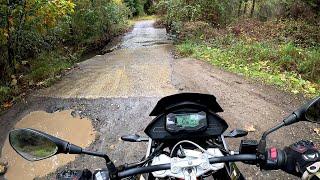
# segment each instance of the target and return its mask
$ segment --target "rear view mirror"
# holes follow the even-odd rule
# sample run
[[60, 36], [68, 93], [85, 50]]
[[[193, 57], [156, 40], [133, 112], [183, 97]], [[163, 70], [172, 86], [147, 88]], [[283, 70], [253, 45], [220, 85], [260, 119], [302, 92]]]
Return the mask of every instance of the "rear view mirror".
[[54, 155], [58, 152], [58, 147], [55, 142], [53, 142], [50, 138], [43, 134], [31, 129], [18, 129], [10, 132], [9, 136], [9, 140], [10, 144], [17, 153], [27, 160], [32, 161], [36, 161], [48, 158]]
[[287, 126], [296, 123], [300, 121], [307, 121], [320, 124], [320, 97], [318, 97], [314, 99], [305, 104], [283, 120], [283, 122], [272, 128], [264, 132], [260, 140], [258, 147], [258, 152], [260, 153], [264, 153], [266, 146], [266, 137], [271, 133], [285, 126]]
[[283, 121], [284, 125], [287, 126], [300, 121], [307, 121], [315, 123], [320, 123], [320, 97], [316, 98], [307, 103], [295, 111], [289, 116], [285, 119]]
[[314, 101], [313, 101], [307, 109], [305, 113], [305, 119], [308, 121], [316, 123], [320, 123], [320, 98], [318, 98]]

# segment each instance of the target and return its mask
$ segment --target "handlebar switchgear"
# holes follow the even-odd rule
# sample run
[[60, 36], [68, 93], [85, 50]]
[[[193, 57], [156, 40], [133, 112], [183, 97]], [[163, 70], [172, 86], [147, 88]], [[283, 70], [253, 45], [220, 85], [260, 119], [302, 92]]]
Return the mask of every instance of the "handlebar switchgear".
[[274, 148], [269, 148], [265, 154], [266, 159], [264, 163], [263, 163], [261, 168], [267, 170], [275, 170], [279, 169], [285, 165], [286, 161], [286, 156], [284, 151], [279, 149], [277, 149], [273, 147]]
[[320, 160], [320, 154], [313, 143], [313, 142], [306, 140], [301, 140], [285, 148], [284, 151], [286, 155], [286, 161], [285, 165], [281, 169], [288, 173], [301, 177], [301, 176], [307, 169], [307, 167]]
[[284, 150], [280, 150], [275, 148], [269, 148], [265, 154], [266, 160], [265, 162], [261, 164], [261, 168], [267, 170], [275, 170], [280, 169], [290, 174], [301, 177], [303, 173], [307, 170], [307, 167], [320, 160], [320, 154], [319, 152], [311, 141], [303, 140], [301, 140], [289, 146], [284, 148]]

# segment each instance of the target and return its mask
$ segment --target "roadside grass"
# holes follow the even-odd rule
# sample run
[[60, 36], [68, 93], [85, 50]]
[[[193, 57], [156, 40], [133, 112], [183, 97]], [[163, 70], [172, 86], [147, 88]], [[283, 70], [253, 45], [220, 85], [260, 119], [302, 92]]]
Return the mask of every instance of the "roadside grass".
[[158, 16], [156, 15], [147, 15], [143, 16], [139, 16], [135, 17], [132, 19], [133, 21], [146, 20], [153, 20], [158, 18]]
[[7, 98], [11, 98], [9, 97], [12, 92], [12, 89], [10, 87], [6, 86], [0, 86], [0, 102], [3, 102], [7, 100]]
[[259, 42], [246, 39], [238, 39], [230, 35], [225, 35], [227, 36], [220, 37], [213, 41], [206, 41], [187, 40], [176, 46], [177, 51], [183, 56], [191, 56], [195, 58], [207, 61], [213, 65], [217, 66], [232, 72], [257, 79], [262, 80], [268, 84], [275, 85], [285, 90], [287, 90], [295, 94], [301, 93], [308, 97], [320, 96], [320, 47], [306, 48], [300, 48], [291, 43], [276, 44], [268, 42]]
[[134, 22], [145, 20], [154, 20], [158, 19], [158, 16], [156, 15], [147, 15], [143, 16], [139, 16], [132, 18], [128, 20], [130, 22], [128, 23], [130, 27], [131, 26], [132, 26], [136, 23]]
[[75, 63], [78, 58], [73, 56], [66, 57], [58, 53], [49, 52], [47, 53], [41, 54], [39, 57], [31, 61], [31, 68], [29, 73], [25, 76], [23, 80], [28, 82], [29, 83], [35, 83], [40, 82], [44, 80], [44, 86], [48, 86], [51, 85], [46, 83], [48, 83], [54, 79], [56, 79], [59, 74], [64, 70], [71, 67]]

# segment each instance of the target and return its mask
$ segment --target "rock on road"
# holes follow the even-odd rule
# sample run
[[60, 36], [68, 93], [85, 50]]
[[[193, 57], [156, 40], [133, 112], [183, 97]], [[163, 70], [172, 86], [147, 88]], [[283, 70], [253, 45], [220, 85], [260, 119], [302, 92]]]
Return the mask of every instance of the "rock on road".
[[[233, 128], [252, 128], [256, 130], [248, 134], [247, 139], [258, 139], [262, 132], [273, 126], [301, 104], [304, 100], [260, 83], [246, 79], [241, 76], [226, 72], [212, 66], [205, 62], [189, 58], [175, 59], [172, 54], [173, 46], [166, 34], [165, 29], [153, 29], [153, 20], [137, 22], [132, 31], [125, 35], [118, 49], [105, 55], [98, 55], [79, 64], [79, 68], [72, 71], [61, 80], [51, 87], [34, 93], [24, 102], [17, 105], [0, 117], [0, 144], [3, 144], [7, 134], [17, 121], [30, 112], [40, 110], [51, 112], [64, 109], [72, 109], [91, 119], [94, 127], [97, 132], [96, 141], [91, 144], [89, 149], [93, 150], [106, 151], [117, 164], [139, 161], [144, 154], [146, 145], [141, 143], [130, 143], [119, 140], [121, 135], [132, 133], [137, 133], [143, 135], [143, 130], [152, 119], [148, 115], [159, 99], [164, 96], [180, 92], [198, 92], [214, 94], [224, 110], [222, 115], [230, 125], [229, 130]], [[313, 131], [315, 125], [308, 123], [299, 123], [272, 134], [269, 138], [269, 144], [280, 148], [300, 139], [311, 139], [318, 142]], [[293, 177], [281, 172], [260, 172], [256, 166], [239, 165], [243, 173], [248, 179], [289, 179]], [[91, 169], [103, 167], [104, 162], [95, 158], [80, 155], [76, 160], [61, 168], [68, 167], [74, 169], [87, 168]], [[240, 140], [230, 140], [231, 147], [237, 150]]]

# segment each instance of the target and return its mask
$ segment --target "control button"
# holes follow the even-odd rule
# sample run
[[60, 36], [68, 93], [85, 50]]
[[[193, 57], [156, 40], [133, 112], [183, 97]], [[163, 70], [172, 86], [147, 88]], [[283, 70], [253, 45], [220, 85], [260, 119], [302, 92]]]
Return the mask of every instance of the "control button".
[[271, 148], [270, 151], [271, 158], [272, 160], [276, 160], [277, 158], [277, 152], [276, 148]]

